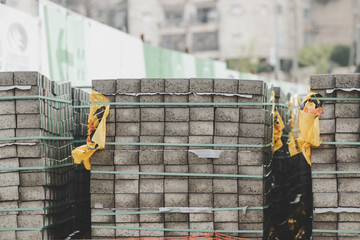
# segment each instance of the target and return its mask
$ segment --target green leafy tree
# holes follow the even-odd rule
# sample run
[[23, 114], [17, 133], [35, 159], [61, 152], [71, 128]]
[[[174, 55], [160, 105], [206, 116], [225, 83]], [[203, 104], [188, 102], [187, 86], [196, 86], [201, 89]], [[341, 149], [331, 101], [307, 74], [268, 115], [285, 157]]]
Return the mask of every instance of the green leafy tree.
[[333, 48], [332, 46], [305, 46], [298, 54], [298, 61], [300, 66], [315, 66], [316, 68], [316, 73], [320, 74], [329, 73], [329, 72], [331, 65], [330, 58]]

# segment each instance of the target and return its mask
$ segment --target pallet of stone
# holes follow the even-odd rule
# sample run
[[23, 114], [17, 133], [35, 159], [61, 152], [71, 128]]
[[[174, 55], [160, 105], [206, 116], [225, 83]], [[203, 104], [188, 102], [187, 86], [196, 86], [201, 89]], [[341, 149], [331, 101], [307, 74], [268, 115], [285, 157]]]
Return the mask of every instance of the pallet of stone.
[[[123, 105], [111, 105], [110, 112], [114, 111], [114, 120], [110, 120], [107, 132], [116, 142], [143, 142], [159, 144], [155, 146], [136, 146], [120, 145], [95, 153], [91, 160], [93, 170], [132, 172], [159, 172], [160, 175], [91, 174], [91, 191], [92, 225], [108, 224], [119, 228], [108, 233], [99, 228], [93, 228], [92, 237], [107, 237], [100, 234], [139, 236], [173, 236], [180, 233], [159, 230], [163, 228], [214, 229], [234, 230], [258, 227], [262, 230], [262, 210], [249, 210], [246, 215], [238, 211], [221, 211], [210, 213], [159, 213], [153, 214], [102, 216], [98, 213], [106, 212], [105, 208], [115, 208], [116, 212], [134, 211], [167, 207], [198, 207], [225, 208], [238, 207], [240, 203], [254, 204], [252, 197], [260, 200], [255, 202], [262, 206], [263, 183], [261, 179], [214, 178], [211, 174], [253, 174], [262, 175], [263, 158], [268, 152], [260, 148], [196, 146], [185, 146], [188, 144], [265, 144], [269, 142], [270, 111], [261, 104], [267, 100], [266, 87], [262, 81], [247, 81], [216, 79], [121, 79], [117, 80], [93, 80], [93, 89]], [[209, 149], [221, 152], [219, 158], [199, 157], [191, 151]], [[201, 177], [187, 176], [162, 176], [162, 172], [205, 174]], [[258, 103], [258, 106], [230, 105], [234, 103]], [[161, 143], [186, 144], [184, 146], [168, 145], [163, 147]], [[243, 235], [261, 237], [260, 233]], [[155, 228], [157, 231], [150, 231], [143, 228]], [[195, 233], [182, 232], [181, 236]], [[252, 161], [252, 155], [257, 156], [256, 161]], [[208, 102], [213, 105], [202, 105], [203, 102]], [[243, 224], [238, 224], [239, 219], [243, 220]], [[131, 229], [123, 229], [124, 225]], [[136, 231], [130, 228], [136, 226]], [[151, 104], [151, 102], [163, 104]]]
[[[324, 97], [331, 97], [335, 99], [325, 100], [325, 105], [320, 119], [321, 137], [326, 141], [338, 142], [336, 145], [326, 145], [322, 146], [318, 149], [313, 149], [312, 158], [314, 165], [313, 170], [322, 171], [356, 171], [360, 149], [358, 145], [342, 144], [338, 144], [341, 142], [359, 142], [360, 117], [359, 113], [360, 105], [360, 92], [357, 90], [360, 86], [360, 74], [337, 74], [333, 75], [316, 75], [311, 77], [311, 87], [314, 92], [321, 92]], [[319, 185], [317, 188], [318, 193], [314, 193], [314, 207], [346, 208], [359, 206], [352, 200], [358, 197], [356, 183], [360, 174], [316, 174], [314, 176]], [[359, 224], [358, 218], [357, 214], [343, 213], [339, 214], [329, 213], [315, 214], [314, 219], [314, 228], [322, 229], [345, 230], [355, 230], [354, 226]], [[322, 236], [326, 235], [341, 238], [351, 237], [348, 233], [339, 232], [338, 234], [320, 233], [314, 235], [318, 236]], [[333, 181], [331, 191], [325, 192], [324, 181]], [[320, 224], [325, 224], [325, 226], [317, 226]]]

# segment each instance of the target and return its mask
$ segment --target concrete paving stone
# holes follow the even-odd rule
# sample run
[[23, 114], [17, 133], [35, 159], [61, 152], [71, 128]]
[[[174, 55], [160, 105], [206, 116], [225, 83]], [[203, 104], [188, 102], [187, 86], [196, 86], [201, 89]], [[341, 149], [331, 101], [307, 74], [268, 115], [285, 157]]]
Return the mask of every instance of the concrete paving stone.
[[[229, 151], [224, 151], [220, 154], [219, 158], [213, 159], [214, 168], [215, 170], [216, 165], [233, 164], [237, 164], [237, 154], [236, 150], [227, 150]], [[217, 142], [215, 141], [214, 141], [215, 143]]]
[[[214, 223], [212, 222], [191, 222], [189, 223], [190, 229], [205, 230], [214, 230]], [[192, 236], [198, 235], [201, 234], [208, 233], [206, 232], [190, 232], [189, 235]]]
[[163, 152], [161, 151], [151, 151], [145, 150], [139, 152], [139, 164], [152, 164], [156, 165], [157, 164], [163, 164], [164, 161], [163, 156]]
[[45, 226], [49, 223], [47, 218], [45, 218], [45, 223], [43, 221], [44, 221], [44, 217], [43, 214], [39, 214], [37, 215], [31, 214], [33, 215], [18, 215], [17, 220], [17, 224], [19, 228], [40, 228], [44, 227], [44, 223], [45, 225]]
[[[115, 222], [118, 223], [138, 223], [140, 220], [140, 215], [136, 215], [130, 214], [132, 215], [115, 215]], [[130, 209], [128, 210], [124, 209], [120, 209], [116, 211], [119, 212], [132, 212], [135, 210]]]
[[238, 84], [239, 80], [235, 79], [214, 79], [214, 92], [219, 93], [237, 93], [238, 88]]
[[319, 74], [317, 75], [311, 75], [310, 78], [310, 85], [311, 89], [328, 89], [335, 88], [335, 76], [331, 74]]
[[[43, 208], [44, 206], [44, 201], [47, 206], [49, 206], [51, 203], [51, 201], [47, 201], [42, 200], [38, 201], [33, 201], [19, 202], [18, 205], [19, 208]], [[39, 215], [44, 214], [44, 210], [30, 210], [28, 211], [21, 211], [20, 210], [19, 215]], [[49, 210], [46, 210], [45, 213], [48, 214], [49, 212]]]
[[262, 124], [254, 124], [244, 123], [240, 123], [239, 132], [239, 136], [244, 137], [253, 137], [251, 138], [258, 137], [264, 137], [265, 135], [265, 126]]
[[159, 208], [157, 207], [162, 207], [164, 202], [163, 195], [164, 194], [158, 193], [143, 193], [139, 194], [139, 203], [140, 207], [154, 207]]
[[[140, 142], [145, 143], [163, 143], [164, 141], [164, 137], [162, 136], [140, 136]], [[164, 146], [160, 145], [156, 146], [148, 145], [139, 146], [141, 151], [150, 150], [160, 150], [164, 149]]]
[[214, 214], [214, 222], [237, 222], [239, 218], [238, 215], [238, 211], [230, 210], [228, 211], [215, 211]]
[[257, 80], [239, 80], [238, 83], [239, 84], [238, 89], [238, 93], [243, 94], [255, 94], [262, 95], [264, 90], [265, 85], [263, 81]]
[[[189, 223], [188, 221], [178, 222], [170, 222], [166, 221], [165, 224], [165, 228], [174, 229], [189, 229]], [[175, 237], [184, 236], [188, 236], [189, 234], [188, 232], [176, 231], [167, 231], [165, 232], [164, 232], [166, 237]]]
[[238, 164], [242, 166], [249, 165], [257, 166], [262, 165], [262, 163], [265, 157], [263, 152], [255, 151], [240, 151], [237, 153], [238, 157]]
[[[333, 134], [320, 134], [320, 141], [325, 142], [334, 142], [335, 140], [335, 134], [331, 133]], [[326, 144], [322, 144], [317, 148], [322, 149], [333, 149], [336, 147], [333, 145]]]
[[[115, 166], [115, 170], [117, 171], [126, 172], [139, 172], [140, 167], [139, 166], [138, 164], [134, 165], [123, 165]], [[138, 179], [140, 178], [138, 174], [116, 174], [115, 177], [115, 179]]]
[[18, 145], [16, 146], [17, 150], [17, 156], [21, 158], [38, 158], [44, 156], [44, 152], [43, 145], [39, 144], [35, 144], [37, 145], [29, 145], [31, 146], [23, 145]]
[[[94, 194], [92, 193], [99, 194], [103, 193], [106, 194], [110, 194], [114, 193], [114, 181], [112, 180], [107, 180], [101, 179], [103, 180], [98, 180], [92, 179], [90, 182], [90, 194]], [[116, 193], [116, 189], [115, 187], [115, 191]]]
[[[117, 134], [116, 138], [115, 136], [115, 140], [116, 142], [131, 143], [135, 143], [139, 142], [139, 137], [137, 136], [121, 136]], [[116, 145], [115, 148], [115, 150], [138, 150], [139, 148], [139, 146], [133, 145]], [[137, 129], [137, 126], [136, 127]]]
[[[216, 230], [237, 231], [238, 229], [238, 222], [216, 222], [214, 223], [214, 227]], [[226, 233], [226, 235], [231, 236], [237, 236], [237, 233]]]
[[[191, 173], [208, 174], [212, 174], [213, 172], [213, 165], [211, 164], [192, 164], [190, 165], [189, 166], [189, 172]], [[200, 178], [205, 178], [203, 177], [202, 177]]]
[[[188, 173], [189, 171], [189, 166], [187, 165], [165, 165], [165, 172], [168, 173]], [[175, 176], [167, 177], [167, 176], [164, 178], [184, 178], [184, 176]]]
[[155, 92], [164, 92], [165, 88], [165, 83], [164, 79], [159, 79], [161, 78], [155, 79], [148, 78], [144, 79], [141, 79], [140, 81], [141, 89], [140, 89], [142, 93]]
[[[214, 102], [213, 100], [214, 96], [209, 95], [205, 95], [191, 94], [190, 96], [189, 94], [188, 100], [189, 98], [189, 102], [194, 103], [210, 103]], [[204, 107], [203, 105], [199, 105], [198, 107]]]
[[215, 120], [219, 122], [239, 122], [239, 108], [216, 108], [215, 111]]
[[[214, 95], [213, 98], [213, 102], [216, 103], [237, 103], [239, 97], [235, 96], [226, 96], [226, 97], [219, 95]], [[234, 105], [221, 105], [221, 107], [228, 107], [226, 108], [234, 107]]]
[[15, 102], [14, 100], [6, 101], [2, 101], [1, 99], [0, 103], [1, 115], [14, 115], [15, 113]]
[[131, 165], [138, 164], [139, 162], [139, 152], [135, 151], [137, 150], [131, 151], [119, 151], [115, 150], [114, 153], [114, 160], [113, 160], [115, 165]]
[[106, 123], [106, 136], [111, 136], [109, 137], [114, 136], [116, 135], [116, 130], [115, 123]]
[[[19, 208], [19, 205], [18, 201], [0, 201], [0, 208], [1, 210], [4, 209], [14, 209]], [[1, 211], [0, 214], [1, 215], [16, 215], [19, 213], [16, 211]]]
[[337, 118], [336, 121], [336, 133], [359, 133], [360, 131], [360, 123], [359, 119], [355, 118]]
[[360, 116], [360, 105], [356, 103], [336, 103], [335, 106], [335, 117], [338, 118], [359, 118]]
[[[236, 145], [238, 140], [237, 136], [214, 136], [214, 144], [229, 145], [234, 144]], [[236, 147], [226, 146], [218, 146], [213, 148], [216, 150], [237, 150], [237, 148]], [[220, 153], [223, 154], [224, 152]], [[236, 124], [238, 123], [233, 123]], [[220, 156], [221, 158], [221, 155]]]
[[[169, 143], [173, 144], [182, 143], [189, 143], [189, 137], [187, 136], [164, 136], [164, 143]], [[186, 150], [189, 148], [186, 146], [178, 146], [175, 145], [171, 146], [164, 146], [164, 149], [167, 150]]]
[[220, 122], [216, 122], [215, 125], [215, 135], [220, 136], [239, 136], [239, 125], [238, 123]]
[[356, 213], [341, 213], [339, 214], [338, 215], [338, 221], [341, 222], [360, 222], [360, 215]]
[[320, 120], [320, 134], [328, 134], [335, 133], [335, 119], [328, 119], [324, 120]]
[[0, 229], [5, 228], [17, 228], [17, 215], [0, 215]]
[[121, 124], [116, 124], [116, 136], [139, 136], [140, 134], [140, 123], [119, 123]]
[[242, 207], [249, 206], [263, 206], [263, 195], [261, 194], [256, 194], [246, 195], [242, 194], [238, 196], [238, 200], [239, 202], [238, 206]]
[[243, 175], [262, 175], [264, 174], [264, 170], [262, 165], [258, 166], [244, 166], [240, 165], [239, 167], [238, 165], [238, 174]]
[[[189, 95], [164, 95], [164, 99], [163, 97], [165, 103], [185, 103], [189, 102]], [[166, 105], [166, 107], [170, 108], [187, 107], [189, 106], [187, 105]]]
[[[15, 90], [13, 89], [9, 90], [1, 90], [0, 93], [0, 97], [4, 97], [15, 96]], [[0, 86], [4, 86], [2, 85], [0, 84]]]
[[189, 189], [189, 184], [187, 179], [165, 179], [164, 182], [164, 191], [167, 193], [187, 193]]
[[[337, 163], [337, 170], [340, 171], [360, 171], [360, 165], [357, 163]], [[359, 178], [359, 174], [340, 174], [336, 177], [338, 177], [338, 179], [343, 178], [350, 178], [355, 180], [355, 178]]]
[[151, 122], [164, 121], [164, 115], [165, 109], [163, 108], [141, 108], [141, 121], [144, 122]]
[[[115, 229], [101, 228], [92, 228], [91, 231], [91, 235], [93, 239], [93, 237], [100, 238], [114, 238], [115, 236]], [[115, 226], [115, 224], [114, 223], [108, 224], [110, 223], [104, 224], [105, 223], [100, 223], [96, 225], [99, 226], [104, 226], [108, 227], [111, 226]]]
[[[101, 174], [97, 173], [93, 173], [90, 175], [90, 179], [93, 180], [114, 180], [114, 174], [110, 174], [104, 173]], [[91, 170], [96, 171], [115, 171], [114, 166], [91, 165]], [[90, 163], [92, 164], [91, 160]]]
[[0, 200], [3, 201], [14, 201], [14, 200], [18, 201], [19, 199], [19, 193], [18, 186], [9, 186], [5, 187], [0, 187]]
[[[360, 92], [358, 91], [347, 91], [337, 90], [336, 93], [336, 97], [339, 98], [359, 98], [360, 96]], [[357, 103], [358, 105], [359, 101], [349, 100], [339, 100], [336, 102], [345, 103]]]
[[246, 194], [244, 195], [251, 194], [263, 194], [264, 189], [263, 186], [262, 179], [239, 179], [238, 182], [238, 190], [239, 194]]
[[[164, 231], [154, 230], [140, 230], [140, 236], [149, 237], [164, 237]], [[150, 228], [148, 229], [155, 228], [164, 228], [164, 223], [140, 223], [140, 227], [145, 228]]]
[[22, 89], [17, 89], [19, 88], [14, 89], [15, 96], [19, 96], [32, 95], [40, 95], [41, 93], [41, 88], [40, 88], [37, 86], [31, 86], [31, 88], [29, 89], [24, 90]]
[[212, 193], [213, 191], [213, 180], [211, 179], [189, 179], [189, 193]]
[[[120, 180], [116, 180], [115, 183], [115, 188], [112, 189], [112, 191], [116, 193], [131, 193], [135, 194], [139, 192], [139, 180], [135, 179], [131, 179], [124, 180], [126, 179], [122, 179]], [[113, 186], [114, 188], [114, 185]]]
[[335, 79], [335, 87], [338, 88], [360, 88], [360, 74], [336, 74], [334, 75]]
[[174, 121], [178, 122], [183, 121], [189, 121], [190, 117], [190, 112], [189, 108], [180, 108], [176, 107], [178, 108], [165, 108], [165, 121]]
[[340, 192], [339, 195], [339, 207], [356, 207], [360, 205], [360, 193], [354, 193]]
[[[136, 103], [140, 102], [140, 97], [138, 96], [120, 95], [115, 95], [115, 102], [124, 103]], [[136, 105], [114, 105], [113, 107], [117, 110], [120, 109], [133, 108], [137, 108], [140, 106]]]
[[214, 119], [214, 108], [212, 107], [200, 107], [196, 108], [190, 108], [190, 120], [193, 121], [213, 121]]
[[320, 120], [327, 119], [334, 119], [335, 117], [335, 104], [324, 104], [324, 106], [322, 112], [320, 116]]
[[114, 108], [110, 108], [109, 113], [109, 115], [108, 115], [106, 120], [108, 124], [109, 123], [115, 123], [116, 121], [116, 109]]
[[138, 208], [139, 206], [139, 194], [129, 194], [121, 193], [119, 194], [115, 194], [115, 208], [121, 209], [122, 208]]
[[321, 164], [328, 163], [335, 163], [335, 153], [336, 153], [335, 149], [326, 149], [316, 148], [312, 148], [311, 151], [311, 159], [313, 163], [317, 163]]
[[[90, 199], [90, 207], [93, 208], [110, 208], [119, 207], [118, 204], [117, 204], [115, 206], [115, 199], [116, 197], [116, 202], [118, 203], [119, 199], [118, 200], [118, 195], [117, 193], [114, 197], [114, 194], [91, 194]], [[125, 198], [125, 196], [121, 196], [121, 199]]]
[[[339, 222], [338, 225], [338, 229], [341, 230], [354, 231], [358, 231], [360, 228], [360, 222]], [[338, 236], [354, 236], [354, 234], [348, 233], [339, 233]]]
[[0, 75], [0, 86], [10, 86], [14, 85], [14, 73], [12, 72], [1, 72]]
[[236, 164], [232, 165], [214, 165], [214, 174], [229, 174], [233, 175], [234, 174], [238, 174], [238, 165]]
[[49, 196], [49, 189], [45, 187], [41, 186], [38, 186], [34, 187], [19, 187], [19, 197], [20, 201], [27, 201], [44, 200], [45, 198], [45, 192], [46, 190], [46, 195]]
[[16, 231], [12, 231], [14, 230], [10, 231], [0, 231], [0, 238], [3, 239], [16, 239]]
[[214, 214], [212, 213], [190, 213], [189, 216], [190, 222], [211, 222], [209, 221], [213, 222], [214, 220]]
[[[213, 202], [214, 202], [212, 193], [189, 193], [189, 207], [213, 207]], [[191, 216], [189, 217], [191, 218]], [[191, 221], [191, 219], [189, 220]]]
[[4, 146], [0, 147], [0, 159], [4, 159], [17, 157], [16, 147], [15, 145], [12, 145], [8, 146]]
[[164, 154], [164, 164], [178, 165], [179, 164], [187, 164], [188, 160], [188, 152], [186, 151], [166, 151], [165, 149]]
[[[353, 142], [360, 142], [360, 132], [358, 133], [335, 133], [335, 141], [338, 142], [346, 142], [344, 141]], [[357, 146], [347, 145], [342, 145], [342, 147], [355, 147]], [[360, 131], [360, 128], [359, 129]]]
[[338, 220], [338, 215], [340, 214], [328, 213], [314, 213], [313, 220], [314, 218], [314, 222], [337, 222]]
[[[313, 179], [312, 183], [313, 187], [313, 192], [316, 193], [330, 193], [332, 192], [336, 193], [338, 189], [337, 184], [337, 180], [335, 179]], [[339, 186], [340, 188], [340, 185]]]
[[189, 134], [189, 123], [187, 122], [165, 122], [165, 135], [170, 136], [188, 136]]
[[245, 215], [242, 211], [238, 211], [239, 217], [239, 222], [244, 223], [248, 222], [251, 223], [262, 223], [264, 218], [264, 214], [263, 210], [250, 210], [246, 211], [246, 213]]
[[340, 146], [336, 148], [336, 158], [337, 162], [342, 163], [348, 162], [351, 163], [351, 162], [355, 163], [359, 162], [359, 160], [358, 156], [360, 156], [360, 148], [348, 148], [341, 146]]
[[190, 91], [192, 92], [205, 93], [209, 93], [213, 92], [214, 86], [214, 81], [213, 79], [199, 78], [191, 78], [190, 81]]
[[94, 165], [106, 165], [110, 166], [114, 165], [114, 151], [104, 150], [98, 150], [92, 155], [91, 160], [91, 164]]
[[213, 182], [213, 193], [237, 193], [237, 180], [235, 179], [214, 179]]
[[318, 207], [338, 207], [338, 193], [334, 192], [330, 193], [318, 193], [314, 192], [313, 195], [314, 201], [313, 199], [313, 204], [315, 208]]
[[31, 172], [20, 172], [20, 182], [22, 187], [29, 187], [44, 186], [48, 183], [51, 183], [51, 179], [50, 175], [45, 174], [45, 172], [43, 171], [33, 171]]
[[[325, 163], [314, 163], [312, 160], [312, 171], [336, 171], [337, 165], [338, 164], [332, 163], [329, 164]], [[332, 178], [336, 179], [336, 175], [334, 174], [314, 174], [313, 172], [312, 177], [313, 179], [328, 178], [328, 179]]]
[[140, 217], [140, 223], [146, 222], [149, 223], [155, 223], [164, 222], [164, 214], [141, 214]]
[[[139, 188], [139, 192], [142, 193], [163, 193], [164, 191], [164, 180], [162, 179], [141, 179], [140, 181]], [[133, 187], [134, 191], [137, 190], [137, 187]], [[125, 180], [120, 180], [123, 181]]]
[[35, 86], [39, 85], [39, 82], [41, 78], [41, 74], [40, 74], [37, 72], [28, 72], [24, 71], [24, 72], [23, 72], [18, 71], [14, 72], [14, 85], [30, 85]]
[[345, 192], [349, 193], [352, 192], [357, 193], [355, 192], [360, 192], [360, 187], [358, 183], [358, 179], [346, 178], [339, 178], [337, 179], [338, 183], [338, 192]]
[[222, 194], [224, 193], [213, 194], [214, 202], [214, 207], [217, 208], [225, 208], [234, 207], [238, 207], [238, 195], [235, 191], [235, 193]]
[[[140, 232], [139, 230], [121, 229], [116, 229], [116, 231], [115, 236], [119, 236], [119, 237], [123, 236], [132, 237], [140, 237]], [[117, 223], [116, 226], [121, 227], [138, 227], [140, 226], [139, 223]]]
[[117, 90], [116, 85], [116, 80], [92, 80], [92, 89], [96, 91], [105, 95], [110, 94], [115, 94]]
[[[140, 165], [140, 172], [146, 172], [163, 173], [164, 171], [164, 165]], [[162, 175], [141, 175], [140, 177], [141, 179], [145, 178], [149, 178], [153, 179], [158, 178], [156, 179], [163, 178], [165, 177]]]
[[17, 231], [16, 233], [17, 239], [26, 239], [39, 240], [43, 239], [43, 233], [45, 237], [46, 236], [49, 234], [47, 229], [42, 231]]
[[[337, 230], [337, 223], [333, 222], [314, 222], [313, 225], [313, 229], [318, 229], [333, 230]], [[313, 233], [313, 236], [316, 237], [327, 237], [327, 239], [333, 239], [337, 237], [336, 233], [320, 232], [316, 232], [318, 233]]]
[[238, 107], [240, 108], [244, 108], [249, 109], [249, 108], [254, 109], [264, 109], [264, 105], [263, 104], [255, 105], [251, 105], [251, 106], [246, 104], [247, 103], [264, 103], [266, 99], [265, 98], [263, 95], [252, 95], [252, 97], [251, 98], [239, 97], [238, 99], [238, 103], [243, 103], [246, 105], [242, 105]]
[[40, 129], [42, 124], [41, 123], [42, 116], [39, 114], [17, 114], [16, 118], [17, 120], [17, 128], [37, 129]]
[[163, 136], [164, 134], [164, 122], [141, 122], [141, 135], [146, 136]]
[[165, 79], [165, 92], [176, 93], [185, 93], [189, 92], [190, 88], [190, 80], [188, 79]]
[[[158, 95], [141, 95], [140, 98], [140, 102], [145, 103], [155, 103], [164, 102], [164, 95], [156, 94]], [[159, 105], [141, 105], [141, 107], [145, 107], [154, 108], [158, 107], [161, 108], [165, 106]]]
[[0, 187], [14, 186], [18, 186], [20, 183], [19, 176], [19, 172], [1, 172], [0, 175]]
[[[114, 223], [115, 221], [115, 216], [111, 215], [91, 215], [91, 222], [94, 223]], [[113, 212], [113, 211], [106, 209], [91, 209], [91, 214], [95, 214], [102, 213], [100, 214], [106, 213]]]
[[[213, 142], [213, 136], [189, 136], [189, 143], [194, 144], [212, 144]], [[188, 148], [191, 149], [212, 149], [212, 147], [210, 146], [202, 146], [200, 147], [192, 146]]]
[[0, 122], [2, 122], [2, 125], [1, 123], [0, 129], [12, 129], [16, 128], [16, 120], [15, 115], [0, 115]]
[[213, 135], [214, 133], [214, 129], [213, 122], [209, 122], [201, 121], [199, 122], [190, 122], [190, 135], [206, 136]]
[[117, 93], [136, 93], [140, 92], [140, 79], [117, 79], [116, 82], [116, 87]]
[[32, 100], [26, 99], [28, 100], [16, 100], [16, 113], [19, 114], [40, 114], [40, 101], [38, 100]]
[[[263, 230], [263, 223], [239, 223], [239, 229], [237, 230]], [[250, 238], [255, 240], [255, 238], [257, 239], [261, 239], [260, 237], [264, 236], [263, 235], [263, 233], [242, 233], [244, 234], [239, 234], [239, 237], [246, 238]]]

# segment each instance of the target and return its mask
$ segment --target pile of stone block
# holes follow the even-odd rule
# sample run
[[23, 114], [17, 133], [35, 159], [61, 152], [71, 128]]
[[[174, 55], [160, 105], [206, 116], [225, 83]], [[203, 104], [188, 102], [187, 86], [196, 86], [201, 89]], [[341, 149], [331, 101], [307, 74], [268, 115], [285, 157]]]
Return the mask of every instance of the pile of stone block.
[[[92, 238], [127, 237], [157, 237], [198, 235], [199, 232], [166, 231], [162, 229], [219, 230], [237, 231], [242, 230], [259, 230], [261, 233], [228, 233], [237, 236], [262, 239], [263, 221], [263, 210], [248, 210], [245, 215], [242, 210], [220, 210], [224, 208], [263, 206], [264, 182], [262, 178], [248, 178], [201, 176], [140, 175], [136, 172], [220, 174], [264, 175], [263, 164], [271, 158], [271, 147], [190, 146], [162, 145], [151, 146], [147, 145], [128, 145], [119, 143], [221, 144], [244, 144], [263, 145], [271, 142], [271, 124], [269, 106], [200, 105], [189, 105], [180, 103], [263, 103], [269, 100], [266, 85], [263, 81], [219, 79], [119, 79], [117, 80], [93, 80], [93, 89], [103, 94], [112, 102], [122, 103], [124, 105], [111, 105], [107, 123], [107, 142], [116, 142], [116, 145], [107, 144], [106, 149], [95, 152], [91, 159], [92, 171], [105, 171], [132, 172], [132, 174], [91, 173], [90, 181]], [[158, 211], [160, 207], [210, 208], [210, 213], [168, 213], [136, 214], [122, 215], [127, 212], [150, 211]], [[220, 156], [199, 156], [195, 150], [204, 150], [207, 154], [215, 149], [221, 151]], [[179, 105], [151, 105], [151, 103], [174, 103]], [[141, 105], [130, 105], [133, 103], [141, 103]]]
[[[71, 152], [73, 147], [72, 140], [72, 132], [73, 122], [71, 102], [71, 92], [70, 83], [56, 83], [50, 80], [36, 72], [2, 72], [0, 76], [0, 96], [9, 98], [0, 100], [0, 135], [2, 139], [0, 143], [0, 169], [0, 197], [0, 238], [15, 239], [44, 239], [63, 238], [74, 230], [73, 225], [74, 214], [72, 210], [72, 182], [73, 166], [66, 165], [72, 163]], [[66, 137], [62, 140], [54, 139], [59, 137]]]
[[[340, 98], [335, 100], [324, 100], [325, 104], [320, 119], [320, 128], [321, 140], [327, 142], [360, 142], [360, 101], [350, 100], [345, 100], [341, 98], [360, 98], [360, 74], [338, 74], [334, 75], [315, 75], [311, 77], [311, 91], [319, 93], [324, 97]], [[360, 188], [358, 183], [360, 174], [313, 174], [314, 209], [331, 208], [357, 208], [360, 204]], [[322, 144], [320, 147], [312, 149], [312, 171], [359, 171], [360, 167], [359, 163], [360, 149], [360, 145], [335, 144], [337, 145]], [[330, 213], [314, 213], [314, 229], [345, 230], [359, 230], [360, 222], [360, 214], [342, 213], [336, 214]], [[313, 233], [314, 239], [322, 239], [326, 238], [337, 239], [354, 239], [354, 234], [342, 233]]]

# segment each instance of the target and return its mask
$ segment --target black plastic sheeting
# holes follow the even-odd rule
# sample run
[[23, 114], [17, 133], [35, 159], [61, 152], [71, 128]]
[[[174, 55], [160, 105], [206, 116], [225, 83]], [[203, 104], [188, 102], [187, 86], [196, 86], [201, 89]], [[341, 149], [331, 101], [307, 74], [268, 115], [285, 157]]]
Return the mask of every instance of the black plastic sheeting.
[[282, 140], [284, 144], [281, 149], [274, 153], [270, 168], [271, 172], [266, 181], [265, 203], [269, 206], [265, 211], [264, 221], [265, 229], [264, 239], [268, 240], [311, 239], [312, 232], [313, 206], [312, 181], [311, 174], [311, 169], [302, 153], [300, 153], [291, 157], [288, 151], [288, 146], [284, 137]]

